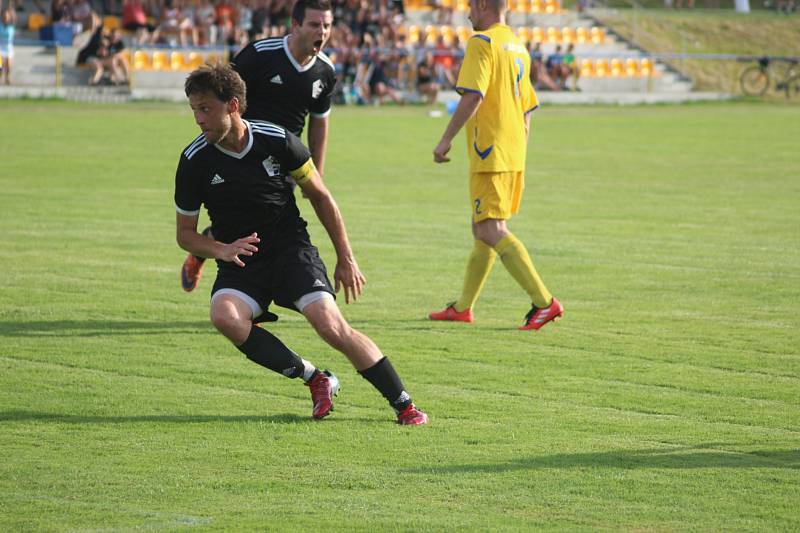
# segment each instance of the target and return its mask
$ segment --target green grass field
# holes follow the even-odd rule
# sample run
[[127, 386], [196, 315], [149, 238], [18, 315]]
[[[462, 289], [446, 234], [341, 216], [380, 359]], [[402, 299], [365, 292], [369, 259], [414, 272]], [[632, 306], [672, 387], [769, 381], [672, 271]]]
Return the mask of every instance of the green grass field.
[[[382, 399], [340, 356], [317, 339], [301, 317], [286, 310], [272, 330], [305, 357], [338, 373], [343, 388], [333, 417], [313, 423], [307, 389], [249, 362], [213, 329], [206, 317], [213, 267], [193, 294], [180, 291], [178, 271], [184, 255], [174, 242], [173, 174], [180, 150], [198, 134], [187, 107], [167, 105], [91, 106], [66, 103], [0, 101], [0, 278], [0, 531], [176, 531], [180, 530], [467, 531], [565, 530], [574, 531], [795, 531], [800, 529], [800, 183], [800, 107], [745, 103], [649, 107], [544, 107], [535, 116], [522, 214], [511, 221], [511, 229], [527, 244], [546, 283], [567, 307], [564, 319], [538, 333], [516, 331], [530, 303], [498, 262], [487, 284], [472, 325], [430, 323], [425, 314], [457, 296], [470, 243], [464, 138], [457, 139], [452, 164], [435, 166], [430, 155], [446, 120], [429, 118], [423, 108], [335, 109], [326, 180], [340, 204], [368, 286], [364, 298], [343, 310], [353, 325], [374, 338], [392, 360], [418, 404], [432, 416], [429, 427], [400, 428]], [[331, 268], [333, 252], [316, 220], [311, 233]]]

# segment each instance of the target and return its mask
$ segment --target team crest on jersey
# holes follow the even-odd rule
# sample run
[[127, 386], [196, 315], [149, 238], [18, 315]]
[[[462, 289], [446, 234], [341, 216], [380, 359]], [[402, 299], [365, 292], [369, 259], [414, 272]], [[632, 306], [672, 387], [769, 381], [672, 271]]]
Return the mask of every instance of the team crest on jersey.
[[322, 80], [317, 80], [313, 83], [312, 88], [312, 98], [315, 99], [319, 97], [324, 88], [324, 84]]
[[272, 156], [270, 156], [261, 163], [270, 177], [273, 177], [280, 174], [280, 164], [274, 160]]

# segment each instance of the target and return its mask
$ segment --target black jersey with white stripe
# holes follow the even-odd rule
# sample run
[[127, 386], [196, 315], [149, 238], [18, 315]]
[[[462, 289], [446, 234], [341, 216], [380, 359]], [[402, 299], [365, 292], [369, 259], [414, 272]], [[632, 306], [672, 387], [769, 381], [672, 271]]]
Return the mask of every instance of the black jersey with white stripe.
[[276, 37], [251, 42], [233, 59], [232, 65], [245, 82], [247, 91], [247, 109], [243, 117], [273, 122], [281, 125], [299, 137], [303, 130], [307, 113], [319, 117], [327, 116], [331, 107], [331, 97], [335, 84], [334, 63], [321, 51], [305, 65], [300, 65], [291, 54], [288, 47], [288, 37]]
[[231, 152], [215, 144], [209, 144], [201, 134], [181, 154], [176, 174], [174, 198], [177, 212], [189, 216], [199, 215], [201, 205], [205, 205], [212, 223], [212, 233], [219, 242], [229, 243], [257, 231], [261, 239], [259, 256], [269, 256], [271, 249], [278, 250], [297, 242], [310, 243], [305, 221], [301, 218], [296, 204], [289, 172], [302, 167], [310, 160], [310, 153], [297, 137], [281, 127], [271, 123], [253, 120], [245, 122], [248, 132], [248, 143], [241, 153]]

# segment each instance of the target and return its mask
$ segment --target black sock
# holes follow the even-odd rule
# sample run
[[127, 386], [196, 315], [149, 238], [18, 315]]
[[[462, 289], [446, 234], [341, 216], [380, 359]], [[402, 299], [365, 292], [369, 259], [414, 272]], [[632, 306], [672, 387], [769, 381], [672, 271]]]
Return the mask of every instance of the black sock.
[[410, 396], [405, 390], [400, 378], [393, 367], [388, 358], [384, 357], [378, 363], [367, 369], [359, 372], [362, 376], [374, 386], [387, 400], [395, 411], [398, 413], [407, 407], [412, 401]]
[[257, 326], [253, 326], [247, 340], [237, 348], [252, 361], [260, 365], [290, 378], [302, 377], [306, 369], [304, 360], [291, 350], [276, 337], [267, 331]]
[[[209, 236], [209, 235], [211, 231], [211, 227], [209, 226], [204, 229], [201, 233], [204, 236]], [[206, 259], [205, 257], [195, 256], [194, 257], [201, 263], [205, 261]]]

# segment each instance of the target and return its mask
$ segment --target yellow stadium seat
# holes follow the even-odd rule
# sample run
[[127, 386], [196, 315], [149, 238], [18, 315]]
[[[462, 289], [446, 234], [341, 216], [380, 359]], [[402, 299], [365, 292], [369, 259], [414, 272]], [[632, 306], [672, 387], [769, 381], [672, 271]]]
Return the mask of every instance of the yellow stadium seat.
[[642, 76], [653, 76], [655, 69], [651, 58], [643, 58], [640, 63], [640, 67], [639, 71]]
[[183, 53], [179, 51], [173, 51], [170, 55], [170, 68], [173, 70], [185, 70], [187, 67], [187, 62], [185, 57]]
[[600, 27], [591, 27], [591, 39], [593, 43], [598, 44], [605, 42], [605, 29]]
[[141, 50], [137, 50], [133, 55], [133, 68], [136, 70], [149, 70], [151, 67], [151, 59], [149, 55], [145, 52]]
[[627, 58], [625, 65], [626, 75], [630, 77], [639, 76], [639, 66], [636, 60], [632, 58]]
[[610, 63], [610, 70], [611, 76], [616, 77], [622, 77], [626, 75], [626, 72], [622, 60], [617, 58], [613, 58]]
[[48, 17], [41, 13], [36, 12], [29, 14], [28, 21], [28, 30], [34, 32], [38, 32], [42, 27], [47, 26], [48, 22]]
[[532, 0], [530, 7], [530, 13], [537, 14], [545, 12], [546, 6], [544, 0]]
[[455, 30], [452, 26], [446, 25], [442, 25], [439, 29], [439, 33], [444, 39], [444, 43], [450, 47], [453, 43], [456, 35]]
[[170, 70], [170, 62], [167, 53], [164, 51], [158, 50], [153, 53], [152, 62], [152, 66], [153, 70]]
[[456, 28], [456, 32], [463, 47], [466, 42], [471, 36], [472, 32], [468, 27], [464, 26], [459, 26]]
[[514, 8], [514, 12], [518, 13], [527, 14], [530, 10], [531, 6], [530, 5], [530, 0], [516, 0]]
[[544, 31], [541, 27], [537, 26], [533, 26], [531, 34], [533, 42], [546, 42], [546, 37]]
[[193, 51], [189, 53], [186, 67], [191, 70], [195, 70], [203, 64], [203, 59], [202, 55], [197, 52]]
[[580, 61], [580, 77], [590, 77], [594, 76], [594, 65], [590, 59], [584, 59]]
[[520, 40], [527, 45], [531, 41], [532, 37], [532, 33], [530, 28], [523, 26], [518, 28], [517, 29], [517, 35]]
[[578, 27], [576, 30], [576, 43], [586, 43], [591, 42], [591, 38], [589, 30], [585, 27]]
[[545, 12], [549, 14], [555, 14], [560, 13], [561, 9], [560, 3], [556, 0], [547, 0], [545, 4]]
[[457, 0], [456, 3], [456, 11], [463, 12], [465, 12], [469, 11], [469, 1], [467, 0]]
[[121, 21], [120, 17], [110, 15], [103, 17], [103, 26], [106, 31], [110, 31], [121, 28]]
[[210, 52], [212, 53], [208, 53], [206, 57], [205, 62], [211, 65], [213, 65], [222, 62], [221, 58], [219, 54], [214, 52]]
[[606, 77], [610, 76], [610, 67], [608, 59], [598, 59], [595, 64], [595, 75], [598, 77]]
[[411, 45], [416, 45], [419, 41], [420, 37], [420, 33], [419, 28], [415, 26], [411, 26], [409, 29], [406, 42]]
[[548, 27], [547, 32], [547, 41], [551, 43], [561, 43], [561, 32], [558, 28], [552, 27]]
[[563, 42], [568, 43], [573, 43], [577, 42], [576, 32], [575, 28], [569, 27], [563, 27], [562, 30], [562, 38]]

